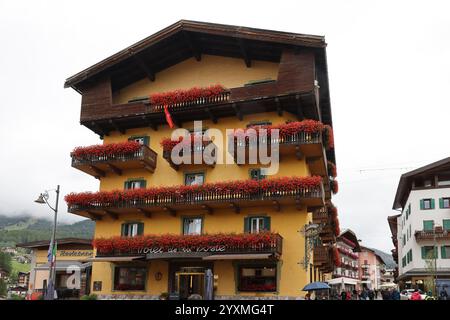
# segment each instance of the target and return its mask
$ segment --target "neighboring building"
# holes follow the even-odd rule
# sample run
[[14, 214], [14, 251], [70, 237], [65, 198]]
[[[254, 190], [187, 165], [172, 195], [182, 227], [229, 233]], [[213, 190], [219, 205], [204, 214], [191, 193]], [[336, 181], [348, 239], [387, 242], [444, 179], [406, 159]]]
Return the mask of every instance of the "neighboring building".
[[397, 217], [397, 225], [399, 272], [398, 279], [402, 288], [417, 287], [427, 290], [434, 289], [434, 278], [439, 291], [443, 286], [450, 292], [450, 167], [450, 157], [406, 173], [401, 176], [393, 205], [393, 209], [402, 211], [401, 215]]
[[30, 272], [18, 272], [18, 286], [28, 288], [30, 275]]
[[360, 289], [359, 282], [360, 284], [359, 267], [359, 253], [361, 250], [358, 240], [354, 232], [346, 228], [336, 239], [336, 248], [337, 262], [332, 275], [332, 279], [327, 281], [332, 288], [332, 293], [340, 294], [343, 290], [353, 292], [351, 291]]
[[[65, 85], [82, 94], [81, 123], [103, 139], [103, 145], [75, 149], [72, 155], [72, 166], [100, 180], [100, 192], [66, 195], [69, 212], [96, 220], [94, 245], [96, 252], [92, 272], [92, 291], [102, 299], [119, 298], [157, 299], [164, 292], [174, 299], [185, 299], [195, 296], [208, 297], [213, 286], [203, 286], [214, 278], [214, 299], [252, 298], [295, 299], [304, 295], [301, 289], [313, 279], [322, 279], [333, 267], [330, 249], [335, 238], [335, 228], [330, 219], [331, 196], [337, 189], [332, 132], [332, 123], [325, 48], [326, 44], [322, 37], [182, 20], [67, 79]], [[272, 176], [265, 175], [261, 162], [236, 165], [239, 155], [227, 147], [243, 147], [247, 157], [254, 144], [229, 135], [226, 129], [264, 128], [271, 125], [284, 132], [279, 140], [269, 140], [266, 145], [280, 141], [280, 164], [278, 172]], [[173, 131], [167, 123], [190, 130], [183, 153], [189, 159], [200, 157], [196, 164], [177, 163], [170, 155], [175, 143], [169, 140]], [[314, 216], [323, 215], [324, 223], [316, 249], [323, 250], [322, 261], [313, 260], [312, 246], [304, 239]], [[202, 120], [203, 129], [218, 129], [215, 133], [199, 131], [192, 134], [196, 120]], [[201, 155], [212, 148], [215, 153]], [[226, 157], [227, 165], [221, 164]]]
[[384, 264], [382, 259], [377, 255], [373, 249], [361, 246], [361, 251], [359, 254], [359, 271], [361, 282], [361, 289], [365, 288], [373, 290], [379, 290], [381, 285], [381, 275], [384, 270]]
[[[55, 288], [60, 299], [69, 298], [75, 298], [89, 293], [90, 287], [90, 277], [92, 266], [91, 260], [93, 256], [92, 240], [72, 238], [65, 238], [61, 239], [57, 239], [56, 266], [56, 275]], [[49, 264], [47, 255], [49, 246], [49, 241], [37, 241], [33, 242], [17, 244], [18, 247], [31, 249], [32, 262], [29, 276], [23, 274], [22, 283], [28, 282], [28, 294], [39, 293], [44, 293], [47, 286], [49, 274]], [[19, 282], [21, 282], [20, 277], [19, 273]]]
[[391, 250], [393, 260], [394, 260], [395, 264], [395, 268], [393, 268], [393, 274], [394, 282], [397, 283], [398, 281], [398, 274], [399, 276], [398, 270], [399, 272], [398, 265], [399, 261], [398, 260], [398, 223], [397, 225], [398, 218], [402, 215], [400, 214], [397, 215], [391, 216], [388, 217], [388, 222], [391, 232], [391, 237], [394, 247], [395, 248]]
[[7, 271], [1, 268], [0, 269], [0, 279], [6, 280], [4, 279], [8, 278], [9, 274]]
[[8, 290], [8, 298], [11, 298], [12, 295], [21, 296], [19, 297], [25, 298], [27, 293], [27, 288], [20, 286], [17, 286], [13, 287], [9, 287]]

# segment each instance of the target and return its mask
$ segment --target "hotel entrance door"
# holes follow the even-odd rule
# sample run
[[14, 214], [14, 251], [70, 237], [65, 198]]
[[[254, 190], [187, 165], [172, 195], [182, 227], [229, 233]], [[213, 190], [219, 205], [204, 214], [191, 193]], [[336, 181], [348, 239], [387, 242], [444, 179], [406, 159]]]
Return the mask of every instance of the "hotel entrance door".
[[189, 297], [193, 298], [196, 296], [200, 296], [202, 300], [204, 297], [204, 285], [205, 273], [197, 271], [189, 271], [187, 270], [185, 271], [176, 272], [175, 275], [176, 290], [178, 293], [180, 299], [188, 299]]

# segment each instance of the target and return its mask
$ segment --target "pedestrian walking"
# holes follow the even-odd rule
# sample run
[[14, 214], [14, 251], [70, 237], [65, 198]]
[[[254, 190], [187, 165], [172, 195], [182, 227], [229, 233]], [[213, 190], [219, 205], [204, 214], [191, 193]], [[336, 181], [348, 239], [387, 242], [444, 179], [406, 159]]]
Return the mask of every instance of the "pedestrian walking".
[[442, 288], [439, 295], [439, 300], [448, 300], [448, 295], [447, 291], [443, 288]]
[[347, 294], [345, 290], [344, 289], [341, 293], [341, 300], [346, 300], [347, 296]]
[[422, 300], [422, 298], [418, 290], [419, 289], [415, 289], [411, 296], [411, 299], [409, 300]]
[[368, 293], [369, 300], [374, 300], [375, 294], [374, 296], [374, 291], [370, 289]]
[[401, 299], [400, 294], [400, 292], [396, 289], [394, 289], [392, 293], [392, 300], [399, 300]]

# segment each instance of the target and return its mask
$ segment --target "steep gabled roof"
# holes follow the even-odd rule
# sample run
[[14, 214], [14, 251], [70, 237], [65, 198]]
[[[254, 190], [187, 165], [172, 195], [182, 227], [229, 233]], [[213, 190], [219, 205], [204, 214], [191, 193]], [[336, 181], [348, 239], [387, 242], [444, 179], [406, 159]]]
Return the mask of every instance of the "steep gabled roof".
[[[134, 44], [66, 79], [64, 86], [79, 90], [84, 82], [90, 80], [103, 73], [112, 74], [113, 89], [130, 83], [138, 77], [144, 78], [172, 65], [193, 56], [200, 60], [202, 54], [210, 54], [240, 57], [248, 56], [246, 59], [274, 61], [279, 60], [280, 49], [284, 46], [298, 47], [325, 48], [326, 44], [323, 36], [319, 36], [285, 32], [195, 21], [181, 20]], [[132, 74], [126, 75], [127, 70]]]
[[436, 173], [450, 173], [450, 157], [446, 158], [411, 171], [406, 173], [401, 176], [398, 186], [396, 194], [393, 205], [393, 209], [403, 208], [405, 204], [412, 187], [412, 183], [415, 178]]
[[352, 250], [355, 252], [361, 252], [361, 247], [360, 247], [358, 239], [356, 235], [353, 231], [349, 229], [345, 229], [344, 231], [339, 234], [338, 238], [345, 238], [355, 243], [355, 248]]

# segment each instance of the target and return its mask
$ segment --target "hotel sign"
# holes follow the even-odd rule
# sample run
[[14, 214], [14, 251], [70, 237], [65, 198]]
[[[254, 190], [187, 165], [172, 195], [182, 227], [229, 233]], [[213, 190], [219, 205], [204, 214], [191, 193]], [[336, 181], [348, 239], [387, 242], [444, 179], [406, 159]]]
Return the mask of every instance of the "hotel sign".
[[182, 253], [188, 253], [201, 252], [208, 253], [225, 252], [226, 250], [226, 246], [224, 245], [217, 245], [213, 246], [209, 246], [191, 247], [172, 248], [152, 247], [147, 247], [136, 250], [138, 254], [152, 254], [173, 253], [179, 252]]

